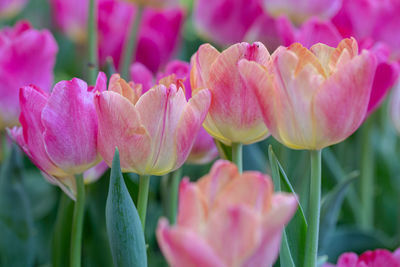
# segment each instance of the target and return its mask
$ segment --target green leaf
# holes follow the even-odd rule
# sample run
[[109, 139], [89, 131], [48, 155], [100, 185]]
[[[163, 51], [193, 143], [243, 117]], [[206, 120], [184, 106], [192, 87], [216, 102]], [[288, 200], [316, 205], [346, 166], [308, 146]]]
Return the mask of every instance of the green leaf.
[[216, 139], [214, 139], [214, 141], [218, 150], [219, 154], [221, 158], [227, 160], [232, 161], [232, 148], [230, 146], [226, 145], [225, 144], [221, 142]]
[[114, 266], [123, 267], [146, 267], [147, 263], [146, 246], [142, 227], [138, 213], [125, 184], [120, 168], [119, 153], [117, 149], [116, 150], [111, 171], [110, 183], [106, 206], [106, 218], [107, 230], [114, 263]]
[[321, 204], [320, 227], [320, 232], [319, 236], [320, 244], [320, 248], [321, 252], [328, 248], [326, 245], [328, 237], [335, 229], [339, 214], [342, 204], [350, 185], [358, 178], [353, 176], [344, 180], [337, 184], [335, 188], [324, 197]]
[[0, 266], [16, 267], [21, 266], [33, 266], [34, 260], [33, 228], [33, 219], [29, 202], [28, 196], [24, 187], [20, 172], [21, 166], [22, 165], [20, 152], [14, 143], [8, 157], [1, 167], [0, 180]]
[[[293, 218], [285, 228], [285, 232], [283, 237], [281, 250], [281, 266], [302, 266], [304, 261], [304, 254], [307, 229], [307, 224], [301, 204], [298, 200], [298, 208]], [[274, 185], [277, 191], [282, 191], [296, 194], [284, 170], [273, 151], [272, 147], [270, 144], [268, 151]], [[285, 235], [287, 240], [285, 245]]]

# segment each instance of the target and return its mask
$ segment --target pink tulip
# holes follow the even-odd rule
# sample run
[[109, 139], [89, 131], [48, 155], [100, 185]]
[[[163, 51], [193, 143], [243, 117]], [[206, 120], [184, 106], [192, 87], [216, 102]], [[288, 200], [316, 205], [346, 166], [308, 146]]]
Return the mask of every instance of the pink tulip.
[[[203, 164], [213, 161], [218, 155], [218, 151], [215, 145], [213, 138], [201, 127], [198, 133], [190, 153], [186, 162], [193, 164]], [[185, 88], [185, 95], [188, 100], [191, 98], [190, 73], [190, 64], [179, 60], [173, 60], [167, 64], [163, 72], [159, 72], [157, 75], [158, 82], [164, 78], [169, 77], [172, 75], [176, 78], [182, 80]], [[143, 88], [142, 93], [146, 92], [151, 88], [154, 83], [154, 79], [151, 72], [146, 67], [140, 63], [134, 63], [131, 67], [130, 72], [133, 82], [142, 84]]]
[[296, 24], [300, 24], [305, 21], [309, 18], [313, 16], [317, 16], [323, 19], [329, 19], [335, 15], [339, 10], [342, 4], [342, 0], [263, 0], [268, 13], [275, 17], [282, 15], [286, 15]]
[[108, 91], [103, 92], [95, 97], [95, 104], [99, 119], [98, 149], [107, 164], [111, 166], [115, 148], [118, 147], [120, 153], [121, 169], [126, 172], [133, 172], [143, 175], [162, 175], [177, 169], [185, 162], [194, 143], [194, 137], [198, 132], [207, 113], [211, 100], [210, 92], [205, 90], [187, 101], [184, 94], [183, 89], [173, 84], [167, 87], [162, 84], [155, 86], [145, 93], [141, 94], [141, 85], [132, 83], [128, 84], [116, 74], [111, 77]]
[[400, 28], [400, 18], [398, 15], [400, 12], [400, 2], [396, 0], [380, 1], [382, 0], [353, 0], [351, 1], [343, 1], [343, 5], [340, 11], [332, 20], [344, 37], [354, 36], [358, 40], [362, 41], [366, 39], [372, 39], [376, 42], [380, 41], [389, 46], [392, 51], [395, 58], [400, 59], [400, 36], [394, 33], [399, 32]]
[[245, 35], [254, 22], [263, 12], [260, 0], [238, 0], [234, 1], [230, 0], [196, 0], [194, 8], [194, 21], [197, 28], [202, 35], [221, 45], [227, 45], [241, 41], [244, 39]]
[[[146, 8], [144, 12], [139, 33], [136, 55], [136, 59], [145, 65], [154, 73], [171, 58], [177, 48], [179, 41], [180, 32], [184, 19], [184, 11], [178, 7], [171, 7], [162, 10], [158, 9]], [[136, 8], [130, 3], [120, 0], [98, 0], [98, 23], [99, 45], [99, 58], [102, 65], [105, 63], [107, 57], [111, 56], [116, 66], [119, 66], [125, 42], [129, 32], [130, 26], [134, 19]], [[86, 36], [87, 17], [89, 0], [51, 0], [53, 12], [53, 17], [58, 27], [71, 38], [77, 42], [81, 42], [85, 40]]]
[[323, 267], [390, 267], [400, 267], [400, 249], [397, 249], [393, 254], [389, 251], [384, 249], [379, 249], [372, 251], [367, 251], [359, 256], [357, 254], [350, 252], [342, 254], [339, 258], [337, 265], [329, 264], [324, 264]]
[[0, 2], [0, 18], [9, 18], [14, 16], [20, 12], [25, 6], [27, 4], [27, 0], [3, 0], [1, 1]]
[[240, 267], [261, 266], [272, 266], [278, 256], [282, 232], [285, 224], [287, 224], [297, 209], [297, 201], [294, 195], [283, 193], [274, 193], [271, 178], [256, 171], [239, 174], [237, 167], [232, 163], [220, 159], [214, 165], [209, 174], [192, 184], [187, 177], [180, 184], [177, 225], [169, 226], [165, 218], [160, 219], [157, 229], [157, 239], [163, 253], [171, 267], [198, 266], [217, 267], [236, 266]]
[[53, 69], [58, 49], [56, 41], [48, 30], [34, 30], [28, 22], [22, 21], [16, 24], [13, 28], [5, 28], [0, 31], [0, 129], [17, 124], [18, 116], [20, 112], [18, 101], [18, 91], [20, 87], [30, 84], [35, 84], [42, 88], [46, 92], [50, 91], [53, 80]]
[[73, 175], [82, 173], [98, 163], [100, 159], [96, 149], [98, 127], [97, 116], [93, 102], [94, 90], [104, 90], [105, 75], [101, 73], [95, 88], [90, 87], [82, 80], [75, 78], [70, 81], [62, 81], [56, 84], [50, 95], [36, 86], [24, 86], [20, 91], [21, 114], [19, 119], [22, 127], [16, 127], [9, 131], [12, 137], [33, 162], [45, 175], [49, 180], [58, 184], [73, 198], [75, 194], [75, 181]]
[[234, 142], [237, 143], [250, 144], [265, 139], [268, 135], [268, 131], [263, 121], [262, 114], [256, 95], [239, 72], [238, 62], [242, 59], [247, 59], [266, 66], [270, 58], [269, 53], [262, 43], [256, 43], [252, 44], [240, 43], [232, 46], [220, 53], [215, 48], [208, 44], [202, 45], [192, 59], [191, 84], [194, 96], [205, 88], [209, 89], [213, 97], [209, 112], [203, 125], [209, 134], [220, 141], [228, 145]]
[[367, 111], [376, 64], [376, 58], [371, 52], [363, 50], [359, 56], [357, 42], [353, 39], [344, 39], [336, 49], [323, 44], [313, 45], [309, 51], [297, 42], [287, 48], [282, 46], [276, 50], [272, 56], [270, 64], [267, 68], [257, 63], [246, 60], [242, 60], [239, 64], [240, 71], [248, 85], [253, 88], [263, 113], [264, 120], [271, 133], [279, 142], [293, 149], [317, 150], [342, 141], [352, 134], [364, 120]]

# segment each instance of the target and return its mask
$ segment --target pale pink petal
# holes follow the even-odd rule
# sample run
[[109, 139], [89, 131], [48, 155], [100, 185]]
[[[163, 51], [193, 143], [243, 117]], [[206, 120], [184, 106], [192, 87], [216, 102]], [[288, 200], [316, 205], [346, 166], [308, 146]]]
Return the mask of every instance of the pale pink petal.
[[195, 92], [199, 90], [207, 88], [206, 82], [208, 81], [210, 73], [211, 66], [220, 54], [214, 47], [209, 44], [204, 44], [199, 47], [198, 52], [193, 55], [191, 59], [191, 63], [192, 67], [190, 77], [191, 86], [194, 91]]
[[[210, 217], [207, 223], [206, 229], [206, 238], [208, 243], [213, 249], [216, 254], [229, 266], [241, 266], [245, 259], [250, 256], [253, 251], [260, 240], [261, 232], [260, 226], [261, 222], [261, 219], [258, 213], [250, 208], [240, 204], [231, 203], [231, 206], [225, 209], [220, 210], [216, 210], [209, 215]], [[267, 265], [257, 265], [260, 266], [269, 266]]]
[[97, 143], [97, 131], [98, 129], [97, 116], [93, 102], [94, 93], [87, 91], [87, 84], [81, 80], [75, 78], [70, 81], [63, 81], [56, 84], [50, 97], [42, 113], [42, 121], [44, 128], [44, 139], [46, 150], [51, 160], [68, 173], [73, 174], [81, 173], [99, 162], [96, 145]]
[[140, 122], [139, 114], [134, 106], [125, 98], [117, 93], [111, 91], [107, 91], [95, 97], [95, 105], [99, 120], [98, 149], [100, 154], [108, 165], [111, 166], [116, 147], [118, 147], [120, 155], [121, 167], [123, 171], [136, 172], [142, 174], [148, 174], [144, 171], [149, 159], [151, 148], [151, 140], [146, 130]]
[[154, 175], [162, 175], [176, 168], [180, 155], [178, 155], [178, 146], [176, 138], [177, 129], [179, 125], [179, 120], [183, 114], [187, 104], [185, 96], [182, 89], [177, 89], [174, 84], [167, 88], [163, 85], [159, 85], [154, 87], [142, 96], [136, 104], [136, 108], [140, 116], [140, 121], [147, 131], [152, 140], [151, 147], [151, 154], [145, 168]]
[[317, 139], [315, 148], [318, 149], [340, 142], [349, 136], [357, 129], [364, 119], [366, 114], [374, 75], [376, 67], [376, 60], [374, 56], [368, 52], [364, 50], [360, 56], [356, 56], [352, 61], [343, 66], [326, 81], [321, 89], [315, 96], [313, 109], [316, 122]]
[[191, 231], [184, 228], [170, 227], [165, 219], [160, 219], [157, 229], [157, 239], [160, 247], [167, 260], [171, 267], [227, 267], [204, 240]]
[[342, 37], [334, 25], [329, 21], [324, 21], [316, 18], [312, 18], [304, 23], [302, 25], [296, 34], [296, 41], [300, 43], [304, 46], [308, 48], [317, 43], [322, 43], [330, 46], [335, 47], [339, 44], [342, 39]]
[[340, 256], [338, 260], [337, 267], [357, 267], [358, 255], [354, 253], [350, 252], [349, 253], [345, 253]]
[[153, 73], [144, 65], [142, 63], [136, 62], [130, 66], [130, 73], [132, 81], [136, 83], [142, 84], [143, 88], [143, 93], [147, 92], [152, 86], [153, 88], [154, 80]]
[[101, 178], [103, 174], [107, 171], [109, 167], [108, 166], [104, 161], [101, 161], [101, 162], [84, 172], [83, 175], [85, 183], [91, 183], [96, 181], [100, 178]]
[[202, 90], [191, 98], [187, 104], [177, 125], [175, 141], [177, 146], [177, 162], [175, 168], [179, 168], [186, 160], [192, 148], [204, 120], [208, 111], [211, 101], [211, 93], [207, 89]]
[[201, 127], [198, 133], [191, 151], [187, 160], [187, 163], [194, 164], [205, 164], [210, 162], [214, 160], [218, 155], [218, 150], [212, 137], [207, 133], [203, 127]]

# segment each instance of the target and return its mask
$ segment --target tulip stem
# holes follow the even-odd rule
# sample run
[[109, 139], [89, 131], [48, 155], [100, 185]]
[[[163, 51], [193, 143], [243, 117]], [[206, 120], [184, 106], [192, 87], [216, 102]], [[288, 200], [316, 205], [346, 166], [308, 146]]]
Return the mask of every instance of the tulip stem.
[[128, 38], [125, 43], [121, 61], [120, 64], [120, 69], [122, 78], [127, 79], [129, 79], [129, 70], [131, 62], [135, 62], [135, 55], [137, 44], [137, 40], [138, 32], [143, 13], [143, 7], [142, 5], [138, 5], [133, 24], [132, 23]]
[[179, 185], [181, 178], [182, 170], [181, 168], [163, 177], [163, 183], [165, 188], [164, 191], [164, 197], [163, 201], [166, 201], [165, 210], [165, 212], [170, 224], [173, 225], [176, 223], [177, 212], [178, 208]]
[[360, 224], [363, 229], [368, 230], [373, 228], [373, 222], [374, 196], [373, 192], [374, 182], [374, 153], [373, 148], [371, 142], [371, 132], [373, 124], [373, 117], [370, 117], [366, 122], [365, 120], [364, 126], [361, 130], [361, 178], [360, 182], [361, 190], [361, 209]]
[[97, 55], [98, 51], [97, 42], [98, 42], [97, 37], [97, 5], [96, 0], [90, 0], [89, 6], [88, 27], [88, 47], [89, 61], [88, 68], [89, 66], [88, 80], [89, 84], [94, 85], [96, 81], [96, 78], [98, 70], [98, 62]]
[[76, 180], [77, 192], [76, 201], [74, 207], [72, 226], [71, 240], [70, 255], [70, 267], [81, 267], [81, 258], [82, 238], [82, 234], [84, 217], [85, 195], [84, 183], [83, 179], [83, 175], [76, 175]]
[[242, 165], [242, 147], [243, 147], [241, 143], [232, 143], [232, 162], [235, 163], [240, 173], [242, 173], [243, 168]]
[[308, 219], [308, 223], [306, 239], [305, 254], [305, 262], [304, 266], [311, 267], [316, 267], [317, 265], [318, 242], [319, 234], [320, 208], [321, 192], [321, 150], [310, 151], [311, 161], [311, 174], [310, 185], [309, 200]]
[[137, 206], [138, 213], [141, 220], [143, 230], [144, 232], [145, 226], [147, 210], [148, 196], [149, 191], [150, 175], [140, 175], [139, 180], [139, 192]]

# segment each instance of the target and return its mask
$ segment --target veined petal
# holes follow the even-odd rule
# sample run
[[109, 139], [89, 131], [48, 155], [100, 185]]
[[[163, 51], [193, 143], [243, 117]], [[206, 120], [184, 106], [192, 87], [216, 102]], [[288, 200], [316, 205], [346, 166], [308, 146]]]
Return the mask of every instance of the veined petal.
[[211, 248], [202, 238], [191, 231], [184, 228], [169, 227], [165, 219], [160, 219], [156, 232], [159, 245], [169, 264], [174, 267], [227, 267]]
[[192, 97], [186, 105], [181, 117], [177, 126], [175, 140], [177, 148], [177, 160], [175, 168], [179, 168], [186, 160], [191, 150], [204, 120], [208, 111], [211, 101], [211, 94], [208, 89], [204, 89]]
[[44, 128], [44, 139], [46, 150], [50, 158], [59, 166], [68, 173], [72, 174], [81, 173], [99, 162], [96, 145], [97, 139], [97, 117], [93, 101], [94, 94], [87, 91], [87, 84], [83, 81], [75, 78], [70, 81], [63, 81], [56, 84], [50, 97], [46, 105], [43, 109], [41, 118]]
[[317, 128], [317, 137], [315, 149], [319, 149], [339, 142], [346, 138], [356, 130], [365, 118], [369, 100], [374, 75], [376, 67], [376, 60], [373, 54], [363, 50], [361, 55], [357, 56], [349, 63], [342, 67], [329, 78], [315, 96], [314, 103], [314, 112]]
[[178, 154], [175, 136], [179, 121], [187, 104], [185, 96], [182, 89], [177, 89], [175, 85], [172, 85], [168, 88], [162, 85], [157, 85], [151, 89], [140, 98], [136, 105], [136, 109], [140, 115], [140, 120], [151, 138], [151, 154], [146, 169], [146, 174], [161, 175], [171, 171], [175, 168], [178, 158]]
[[151, 140], [149, 135], [141, 123], [139, 115], [135, 107], [130, 101], [116, 92], [108, 91], [96, 96], [94, 101], [99, 120], [98, 145], [99, 152], [107, 164], [111, 166], [115, 148], [118, 147], [120, 154], [121, 167], [123, 171], [136, 172], [142, 174], [147, 174], [144, 167], [148, 164], [151, 151]]

